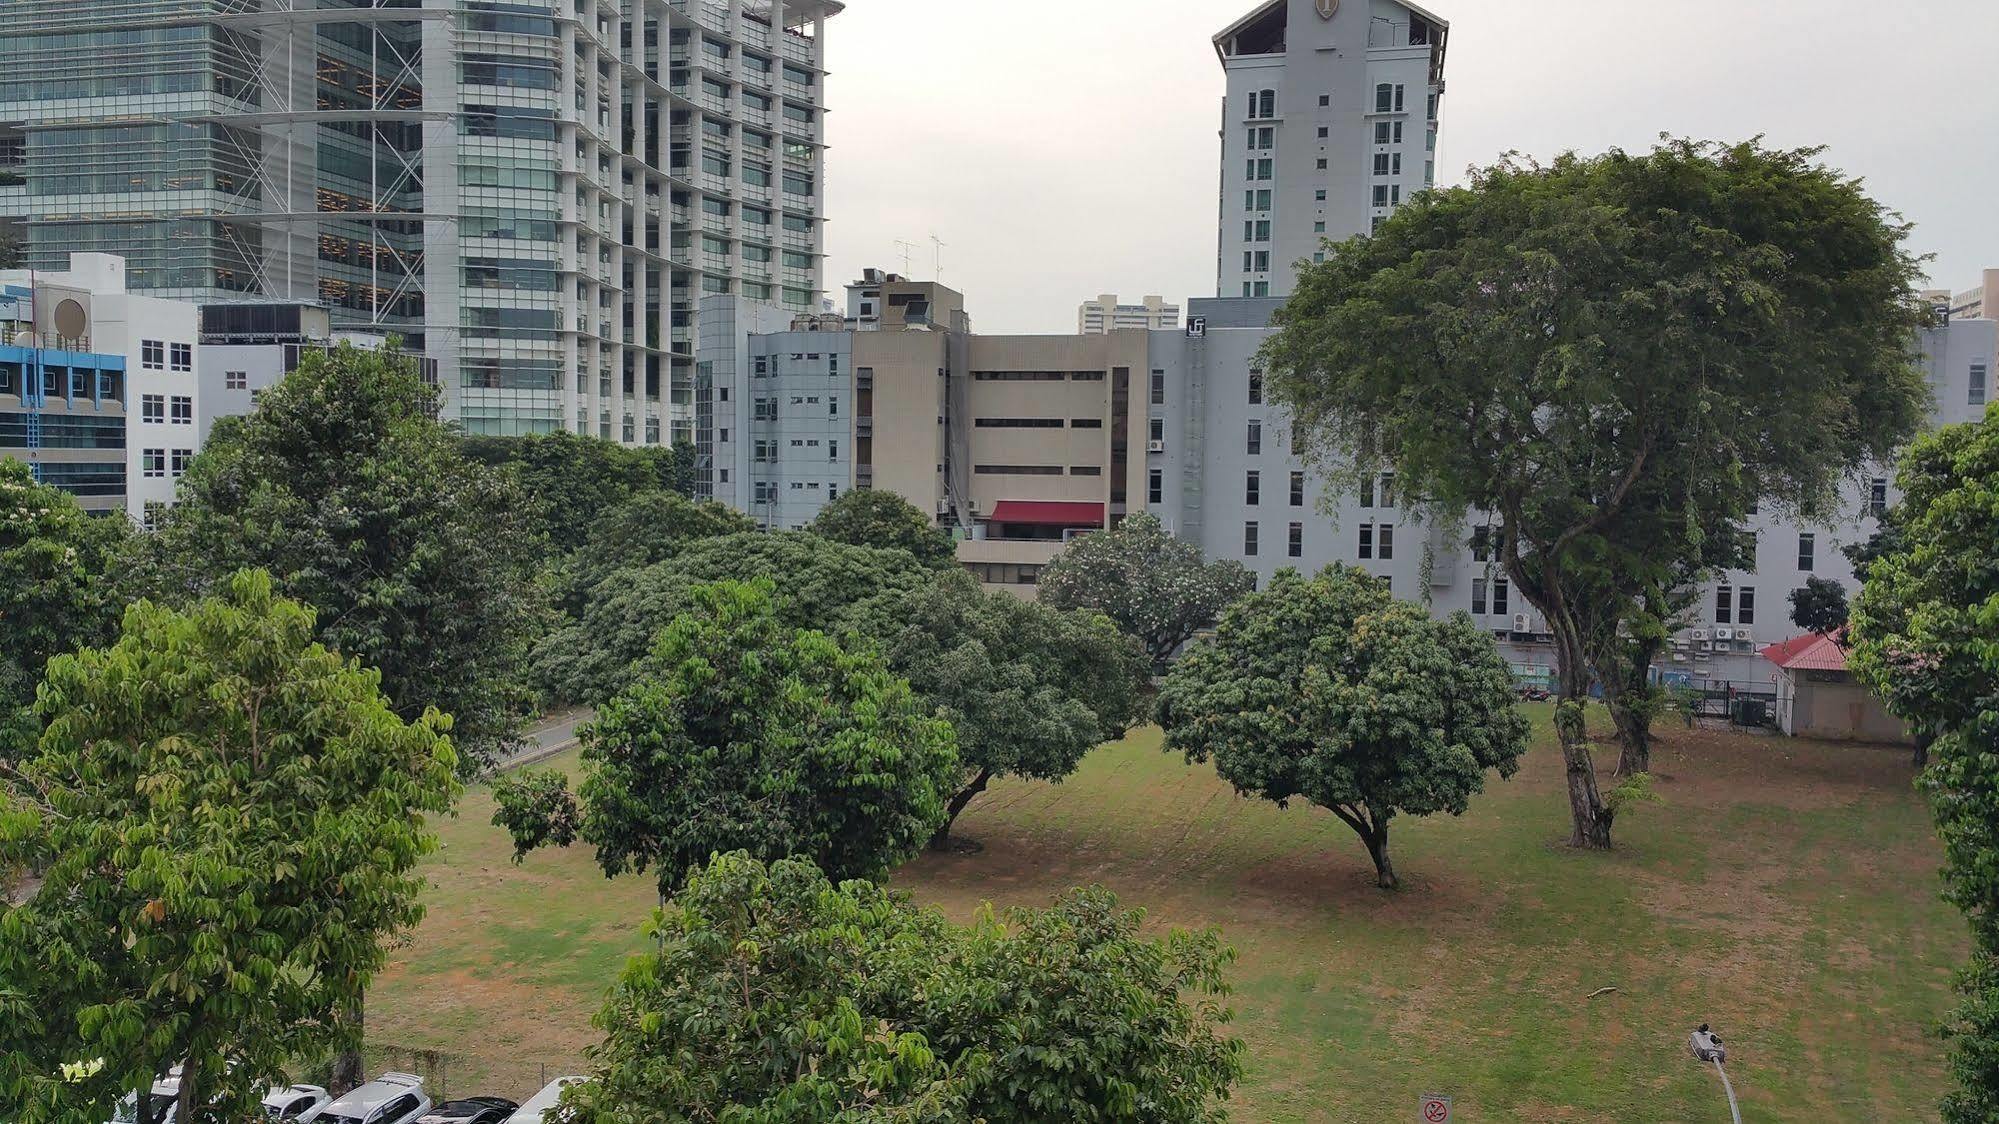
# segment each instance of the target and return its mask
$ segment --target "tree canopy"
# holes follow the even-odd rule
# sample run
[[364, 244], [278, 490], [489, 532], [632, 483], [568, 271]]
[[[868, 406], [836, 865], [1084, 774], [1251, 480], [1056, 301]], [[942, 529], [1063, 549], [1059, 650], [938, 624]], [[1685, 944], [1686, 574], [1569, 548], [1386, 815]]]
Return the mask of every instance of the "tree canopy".
[[12, 756], [10, 742], [33, 736], [27, 711], [49, 658], [106, 641], [115, 633], [124, 602], [123, 573], [131, 545], [131, 527], [121, 513], [94, 519], [67, 492], [35, 482], [27, 464], [0, 456], [0, 761]]
[[1835, 633], [1846, 625], [1849, 615], [1849, 600], [1844, 586], [1830, 579], [1813, 576], [1806, 579], [1805, 585], [1792, 591], [1789, 596], [1792, 623], [1809, 632], [1825, 634]]
[[809, 531], [830, 540], [853, 546], [906, 550], [925, 565], [936, 569], [955, 566], [955, 545], [947, 532], [936, 525], [935, 521], [896, 493], [873, 489], [852, 489], [826, 505], [810, 525]]
[[755, 532], [755, 523], [746, 516], [715, 502], [696, 502], [671, 491], [638, 492], [592, 521], [582, 543], [563, 565], [563, 609], [572, 614], [582, 613], [599, 585], [619, 571], [644, 568], [668, 560], [694, 541]]
[[514, 437], [475, 435], [462, 438], [462, 454], [475, 463], [512, 472], [529, 501], [530, 521], [556, 553], [566, 553], [582, 545], [594, 520], [636, 496], [662, 491], [692, 497], [692, 446], [626, 446], [594, 436], [560, 432]]
[[[117, 642], [53, 660], [39, 708], [47, 729], [18, 768], [0, 771], [0, 861], [43, 867], [46, 879], [30, 901], [10, 909], [0, 900], [0, 1099], [16, 1124], [106, 1120], [118, 1094], [147, 1088], [173, 1065], [183, 1066], [178, 1120], [192, 1124], [242, 1118], [287, 1065], [351, 1037], [342, 1018], [386, 960], [389, 942], [422, 915], [417, 863], [436, 846], [425, 817], [447, 811], [456, 792], [448, 719], [433, 711], [405, 724], [379, 692], [379, 678], [317, 645], [311, 610], [275, 596], [268, 575], [244, 571], [183, 614], [143, 600], [128, 609]], [[102, 1058], [102, 1069], [75, 1083], [57, 1079], [61, 1064]]]
[[1221, 1104], [1242, 1072], [1243, 1045], [1223, 1035], [1229, 1020], [1221, 969], [1234, 957], [1214, 932], [1140, 936], [1141, 913], [1125, 910], [1103, 889], [1074, 891], [1046, 910], [1010, 909], [1002, 921], [987, 911], [966, 929], [888, 889], [861, 880], [835, 885], [809, 864], [723, 855], [698, 873], [652, 927], [657, 947], [633, 959], [596, 1022], [607, 1038], [594, 1052], [594, 1079], [570, 1092], [580, 1124], [641, 1118], [673, 1124], [716, 1119], [758, 1124], [819, 1122], [1040, 1124], [1047, 1121], [1207, 1124], [1225, 1119]]
[[1888, 456], [1916, 430], [1928, 397], [1914, 357], [1916, 263], [1902, 247], [1907, 227], [1811, 151], [1668, 140], [1649, 154], [1564, 155], [1544, 167], [1512, 157], [1475, 173], [1467, 186], [1419, 193], [1373, 234], [1332, 246], [1324, 263], [1305, 266], [1264, 353], [1272, 387], [1309, 459], [1337, 483], [1392, 467], [1407, 507], [1428, 521], [1454, 527], [1476, 511], [1503, 529], [1501, 568], [1554, 634], [1564, 704], [1558, 710], [1577, 846], [1609, 847], [1613, 809], [1599, 791], [1581, 726], [1591, 643], [1618, 627], [1617, 593], [1667, 584], [1669, 572], [1699, 563], [1707, 538], [1733, 532], [1758, 502], [1811, 517], [1831, 511], [1845, 471]]
[[1236, 560], [1206, 561], [1198, 546], [1170, 535], [1155, 516], [1142, 513], [1128, 516], [1113, 531], [1079, 536], [1041, 572], [1038, 589], [1041, 602], [1060, 609], [1093, 609], [1110, 618], [1121, 630], [1138, 639], [1155, 665], [1162, 665], [1191, 637], [1214, 622], [1231, 602], [1255, 588], [1255, 576]]
[[792, 628], [782, 620], [768, 579], [753, 583], [725, 582], [695, 587], [688, 610], [666, 627], [635, 683], [599, 707], [596, 719], [579, 730], [587, 772], [574, 803], [542, 774], [517, 774], [498, 783], [498, 822], [512, 833], [521, 852], [545, 843], [589, 842], [607, 876], [656, 869], [663, 898], [714, 853], [741, 850], [766, 860], [803, 855], [837, 878], [877, 875], [912, 856], [943, 822], [946, 798], [957, 788], [959, 763], [950, 725], [927, 714], [923, 703], [869, 651], [848, 651], [822, 633]]
[[1853, 666], [1860, 677], [1923, 736], [1932, 736], [1933, 764], [1923, 776], [1945, 850], [1947, 897], [1967, 914], [1973, 934], [1973, 960], [1959, 982], [1964, 999], [1948, 1028], [1956, 1086], [1942, 1106], [1947, 1124], [1971, 1124], [1999, 1119], [1999, 641], [1999, 418], [1999, 408], [1989, 408], [1982, 423], [1945, 428], [1918, 441], [1907, 454], [1897, 479], [1905, 496], [1892, 521], [1899, 532], [1869, 569], [1852, 620]]
[[689, 542], [665, 560], [642, 569], [621, 570], [596, 585], [577, 619], [547, 636], [533, 652], [534, 681], [546, 696], [573, 702], [597, 703], [629, 685], [660, 631], [694, 604], [693, 589], [708, 582], [771, 580], [779, 590], [774, 609], [785, 626], [835, 632], [872, 597], [892, 597], [914, 590], [929, 580], [933, 573], [905, 551], [852, 547], [802, 532], [740, 534]]
[[465, 768], [488, 761], [516, 732], [525, 701], [526, 651], [541, 629], [543, 598], [533, 584], [535, 556], [524, 496], [512, 480], [463, 458], [457, 438], [435, 420], [437, 396], [407, 357], [393, 350], [366, 351], [344, 344], [328, 355], [308, 354], [299, 369], [265, 393], [253, 415], [220, 420], [181, 484], [179, 504], [165, 515], [153, 545], [165, 591], [177, 599], [202, 595], [222, 576], [246, 566], [269, 570], [282, 593], [316, 609], [320, 641], [380, 672], [384, 691], [407, 722], [433, 707], [451, 714]]
[[1389, 823], [1397, 815], [1462, 814], [1483, 786], [1487, 769], [1510, 778], [1527, 746], [1528, 725], [1516, 711], [1511, 673], [1489, 636], [1462, 612], [1439, 622], [1418, 604], [1393, 600], [1382, 581], [1356, 568], [1334, 565], [1309, 580], [1294, 570], [1280, 571], [1268, 590], [1243, 598], [1225, 614], [1213, 639], [1196, 644], [1174, 667], [1161, 687], [1158, 710], [1167, 749], [1181, 751], [1192, 761], [1214, 760], [1218, 773], [1240, 792], [1280, 803], [1300, 797], [1329, 810], [1361, 837], [1376, 865], [1378, 885], [1389, 889], [1398, 884], [1387, 850]]
[[871, 612], [855, 623], [859, 642], [875, 641], [891, 667], [955, 730], [964, 779], [952, 796], [937, 842], [942, 843], [956, 817], [995, 777], [1021, 776], [1057, 782], [1071, 774], [1092, 747], [1121, 736], [1138, 719], [1149, 666], [1136, 642], [1099, 613], [1059, 610], [1005, 593], [985, 593], [971, 575], [955, 567], [904, 598], [876, 599]]

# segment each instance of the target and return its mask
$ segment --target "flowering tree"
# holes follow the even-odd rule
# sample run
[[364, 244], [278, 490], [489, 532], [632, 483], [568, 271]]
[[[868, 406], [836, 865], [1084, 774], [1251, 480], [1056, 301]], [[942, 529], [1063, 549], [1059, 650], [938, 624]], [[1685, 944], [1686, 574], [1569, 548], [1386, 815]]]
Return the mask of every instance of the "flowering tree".
[[1172, 537], [1154, 515], [1134, 513], [1110, 532], [1085, 535], [1068, 546], [1041, 574], [1039, 592], [1041, 602], [1060, 609], [1095, 609], [1110, 618], [1122, 631], [1138, 639], [1156, 666], [1165, 664], [1180, 647], [1202, 629], [1212, 625], [1229, 604], [1255, 588], [1255, 576], [1236, 560], [1206, 561], [1197, 545]]

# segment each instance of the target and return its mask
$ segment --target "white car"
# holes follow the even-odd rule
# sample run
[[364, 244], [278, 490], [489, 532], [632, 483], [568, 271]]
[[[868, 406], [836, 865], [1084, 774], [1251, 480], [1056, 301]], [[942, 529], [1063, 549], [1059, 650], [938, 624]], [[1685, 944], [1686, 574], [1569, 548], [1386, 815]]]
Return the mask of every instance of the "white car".
[[304, 1119], [308, 1114], [328, 1104], [333, 1099], [326, 1089], [318, 1086], [300, 1084], [272, 1090], [261, 1099], [268, 1121], [296, 1121]]
[[570, 1085], [580, 1083], [588, 1079], [580, 1076], [567, 1076], [555, 1079], [518, 1108], [512, 1116], [508, 1118], [506, 1124], [542, 1124], [545, 1115], [554, 1108], [563, 1090]]
[[[332, 1098], [325, 1089], [310, 1085], [293, 1085], [268, 1091], [260, 1100], [268, 1120], [275, 1121], [300, 1121], [309, 1112], [330, 1102]], [[176, 1100], [180, 1085], [180, 1067], [175, 1067], [167, 1076], [155, 1082], [150, 1093], [157, 1104], [155, 1124], [172, 1124], [177, 1114]], [[139, 1119], [137, 1097], [129, 1094], [117, 1104], [112, 1124], [136, 1124]]]
[[298, 1119], [303, 1124], [410, 1124], [430, 1110], [433, 1101], [423, 1092], [423, 1077], [407, 1073], [389, 1072], [328, 1103], [312, 1109]]

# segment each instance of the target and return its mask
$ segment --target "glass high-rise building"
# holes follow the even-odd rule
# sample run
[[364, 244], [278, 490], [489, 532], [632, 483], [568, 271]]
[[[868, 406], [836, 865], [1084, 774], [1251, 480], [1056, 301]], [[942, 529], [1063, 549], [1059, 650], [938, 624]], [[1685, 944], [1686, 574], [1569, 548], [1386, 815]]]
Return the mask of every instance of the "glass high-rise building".
[[336, 332], [396, 333], [438, 360], [448, 413], [474, 432], [510, 434], [570, 429], [637, 444], [691, 437], [695, 307], [704, 294], [731, 293], [803, 312], [817, 310], [823, 279], [824, 26], [844, 5], [832, 0], [6, 0], [0, 31], [0, 220], [21, 227], [28, 266], [60, 269], [76, 249], [124, 255], [133, 290], [194, 300], [314, 300], [329, 309]]

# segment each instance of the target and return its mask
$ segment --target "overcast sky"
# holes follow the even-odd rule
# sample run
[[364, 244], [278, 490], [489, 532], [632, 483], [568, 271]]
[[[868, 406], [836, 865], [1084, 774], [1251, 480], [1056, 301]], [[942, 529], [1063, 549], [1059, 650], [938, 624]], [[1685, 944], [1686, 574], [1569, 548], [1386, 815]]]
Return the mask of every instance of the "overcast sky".
[[[913, 277], [933, 276], [932, 234], [943, 240], [941, 280], [962, 291], [980, 332], [1072, 332], [1079, 301], [1100, 293], [1213, 296], [1221, 73], [1210, 36], [1255, 6], [1250, 0], [852, 0], [829, 25], [828, 286], [833, 295], [865, 265], [903, 271], [902, 239]], [[1826, 160], [1866, 181], [1871, 191], [1916, 224], [1912, 246], [1937, 258], [1930, 268], [1937, 287], [1967, 289], [1999, 255], [1999, 0], [1435, 0], [1425, 6], [1452, 22], [1438, 179], [1447, 185], [1509, 148], [1533, 154], [1648, 147], [1660, 132], [1733, 141], [1762, 132], [1774, 145], [1827, 145]]]

